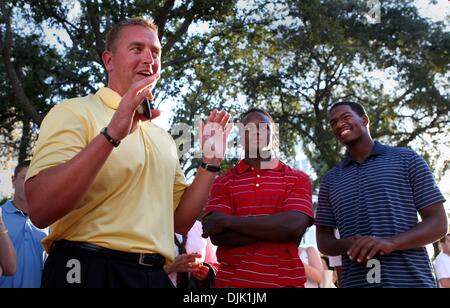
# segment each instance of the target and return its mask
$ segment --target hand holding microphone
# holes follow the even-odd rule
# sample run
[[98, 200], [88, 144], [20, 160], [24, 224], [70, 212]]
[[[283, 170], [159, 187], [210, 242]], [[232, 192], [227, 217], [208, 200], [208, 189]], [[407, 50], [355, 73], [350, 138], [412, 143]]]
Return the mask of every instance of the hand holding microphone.
[[[107, 128], [109, 134], [114, 140], [119, 141], [123, 139], [136, 129], [138, 121], [145, 121], [153, 119], [160, 115], [160, 111], [157, 109], [151, 109], [151, 108], [148, 98], [153, 99], [153, 95], [151, 91], [159, 78], [159, 72], [132, 84], [121, 100], [120, 104]], [[148, 111], [142, 110], [143, 114], [139, 113], [138, 108], [144, 100], [147, 100]]]
[[[157, 77], [157, 78], [154, 82], [154, 84], [150, 85], [151, 88], [148, 96], [144, 98], [140, 105], [136, 108], [137, 113], [143, 116], [148, 120], [155, 118], [160, 115], [160, 111], [156, 109], [153, 108], [153, 105], [151, 101], [153, 100], [154, 96], [152, 92], [151, 91], [154, 86], [154, 85], [159, 78], [159, 73]], [[153, 70], [151, 66], [150, 68], [150, 73], [152, 77], [153, 75]]]

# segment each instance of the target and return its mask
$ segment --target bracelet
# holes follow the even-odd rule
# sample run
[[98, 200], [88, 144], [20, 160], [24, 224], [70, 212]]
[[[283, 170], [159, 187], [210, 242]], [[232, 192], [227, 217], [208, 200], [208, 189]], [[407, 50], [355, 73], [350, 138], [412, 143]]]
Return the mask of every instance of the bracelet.
[[115, 147], [118, 147], [120, 143], [120, 140], [115, 140], [109, 135], [107, 131], [107, 127], [104, 127], [100, 132], [108, 141], [109, 142]]
[[219, 172], [220, 170], [220, 166], [213, 165], [207, 164], [202, 161], [201, 166], [203, 168], [210, 172]]

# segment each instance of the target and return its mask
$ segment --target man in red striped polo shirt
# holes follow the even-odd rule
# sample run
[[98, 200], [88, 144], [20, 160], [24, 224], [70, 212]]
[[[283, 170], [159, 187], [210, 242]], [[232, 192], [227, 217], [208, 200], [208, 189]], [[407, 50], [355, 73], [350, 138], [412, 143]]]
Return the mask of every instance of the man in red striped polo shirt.
[[303, 287], [306, 280], [303, 265], [298, 255], [297, 246], [307, 227], [313, 224], [312, 199], [312, 187], [308, 175], [281, 162], [274, 155], [273, 151], [274, 122], [268, 113], [260, 109], [252, 108], [243, 115], [241, 122], [245, 128], [242, 135], [245, 157], [236, 166], [215, 180], [205, 212], [203, 224], [204, 236], [210, 236], [213, 243], [218, 246], [217, 255], [220, 267], [216, 277], [216, 287], [240, 287], [259, 288], [282, 287]]

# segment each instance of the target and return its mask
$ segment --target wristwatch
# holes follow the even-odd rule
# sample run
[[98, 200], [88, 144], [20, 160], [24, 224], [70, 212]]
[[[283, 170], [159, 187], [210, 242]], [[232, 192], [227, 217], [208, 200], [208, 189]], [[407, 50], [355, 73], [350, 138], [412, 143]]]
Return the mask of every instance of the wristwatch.
[[213, 165], [207, 164], [203, 162], [201, 163], [201, 167], [207, 170], [207, 171], [214, 172], [219, 172], [220, 170], [220, 166]]
[[118, 147], [121, 142], [119, 139], [119, 141], [115, 140], [109, 135], [107, 131], [107, 127], [103, 127], [105, 128], [102, 128], [100, 132], [114, 147]]

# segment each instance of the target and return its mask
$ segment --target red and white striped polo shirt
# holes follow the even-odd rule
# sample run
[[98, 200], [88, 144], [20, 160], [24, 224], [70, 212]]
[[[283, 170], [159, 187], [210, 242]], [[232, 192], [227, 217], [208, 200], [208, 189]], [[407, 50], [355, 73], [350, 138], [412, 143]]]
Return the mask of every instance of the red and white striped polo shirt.
[[[274, 169], [255, 169], [251, 167], [242, 160], [233, 168], [215, 180], [204, 215], [216, 211], [235, 216], [250, 216], [267, 215], [289, 211], [299, 211], [313, 218], [312, 203], [312, 187], [308, 175], [279, 161]], [[303, 264], [299, 258], [296, 242], [260, 242], [237, 247], [218, 247], [217, 256], [221, 266], [216, 277], [216, 287], [240, 287], [259, 288], [282, 287], [302, 287], [306, 280]]]

